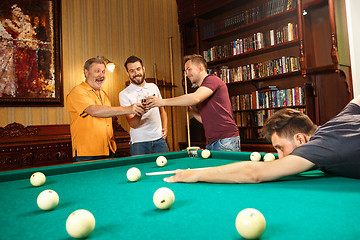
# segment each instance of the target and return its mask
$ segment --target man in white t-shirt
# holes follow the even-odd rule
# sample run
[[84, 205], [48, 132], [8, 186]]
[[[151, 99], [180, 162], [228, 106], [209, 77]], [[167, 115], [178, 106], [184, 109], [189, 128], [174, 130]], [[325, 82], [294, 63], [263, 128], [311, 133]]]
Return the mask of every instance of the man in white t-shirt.
[[[148, 109], [144, 106], [146, 113], [140, 116], [134, 114], [126, 115], [126, 118], [130, 126], [130, 152], [132, 156], [137, 155], [168, 152], [169, 150], [168, 146], [165, 140], [168, 131], [167, 128], [167, 115], [164, 107], [159, 107]], [[130, 85], [119, 93], [119, 101], [121, 106], [128, 106], [137, 103], [141, 103], [141, 100], [149, 96], [155, 96], [161, 98], [160, 92], [158, 88], [155, 84], [145, 82], [145, 69], [141, 59], [135, 56], [130, 56], [126, 61], [124, 65], [130, 80]]]

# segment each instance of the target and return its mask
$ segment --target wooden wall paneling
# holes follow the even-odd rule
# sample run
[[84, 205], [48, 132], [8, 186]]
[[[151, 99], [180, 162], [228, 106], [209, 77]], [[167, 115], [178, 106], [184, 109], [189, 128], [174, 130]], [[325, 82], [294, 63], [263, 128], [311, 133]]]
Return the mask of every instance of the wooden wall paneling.
[[316, 112], [317, 116], [316, 123], [317, 125], [321, 125], [325, 123], [341, 111], [351, 99], [352, 94], [348, 90], [345, 74], [341, 70], [340, 72], [333, 70], [324, 70], [324, 71], [311, 74], [310, 75], [315, 84], [316, 98], [316, 106], [317, 104]]
[[339, 63], [338, 51], [337, 44], [337, 36], [336, 32], [335, 19], [334, 4], [333, 0], [330, 0], [328, 1], [329, 5], [329, 19], [330, 23], [331, 39], [331, 58], [333, 63], [335, 67], [336, 70]]
[[0, 163], [0, 171], [5, 170], [16, 169], [35, 166], [41, 166], [72, 162], [71, 139], [69, 125], [60, 125], [32, 126], [26, 127], [18, 123], [12, 123], [3, 128], [0, 128], [0, 153], [2, 156]]
[[[322, 1], [309, 5], [305, 8], [304, 8], [307, 14], [304, 17], [304, 41], [306, 52], [306, 68], [314, 68], [320, 66], [329, 65], [331, 64], [330, 53], [331, 44], [330, 39], [330, 30], [328, 12], [328, 7], [326, 1]], [[319, 59], [319, 57], [323, 57], [323, 60]], [[327, 20], [328, 24], [325, 23]]]
[[[298, 7], [297, 10], [297, 14], [298, 20], [297, 18], [298, 26], [298, 37], [300, 42], [299, 51], [299, 61], [301, 70], [304, 77], [306, 76], [306, 69], [307, 65], [306, 64], [305, 49], [304, 30], [304, 20], [303, 9], [302, 7]], [[303, 6], [302, 0], [297, 0], [297, 5], [299, 6]]]
[[[71, 89], [83, 81], [83, 64], [87, 59], [101, 54], [113, 61], [116, 65], [115, 72], [106, 74], [106, 81], [103, 88], [109, 95], [112, 104], [118, 106], [118, 94], [125, 86], [125, 82], [128, 78], [123, 65], [126, 58], [132, 54], [141, 56], [146, 66], [148, 78], [153, 76], [152, 68], [153, 64], [157, 64], [159, 71], [159, 77], [165, 80], [170, 80], [170, 70], [168, 44], [168, 37], [173, 36], [174, 60], [174, 81], [179, 87], [182, 77], [182, 66], [179, 28], [177, 21], [177, 9], [176, 0], [156, 0], [152, 1], [142, 0], [126, 0], [122, 1], [114, 0], [99, 1], [95, 0], [62, 0], [62, 46], [64, 90], [64, 100]], [[70, 124], [70, 117], [66, 105], [61, 108], [44, 108], [8, 107], [0, 108], [0, 114], [4, 117], [0, 119], [0, 126], [5, 126], [10, 123], [17, 122], [26, 125]], [[179, 118], [176, 125], [180, 130], [183, 124], [182, 108], [175, 108]], [[130, 129], [125, 118], [119, 116], [118, 121], [125, 130]], [[183, 138], [185, 134], [179, 134], [179, 139]], [[175, 90], [176, 95], [179, 95], [179, 91]]]
[[[40, 166], [47, 166], [57, 164], [69, 163], [73, 162], [70, 128], [69, 124], [45, 125], [34, 125], [25, 127], [24, 125], [17, 123], [11, 123], [4, 127], [0, 127], [0, 152], [1, 156], [0, 161], [0, 171]], [[114, 136], [117, 146], [116, 157], [122, 157], [130, 155], [129, 143], [130, 139], [129, 134], [117, 123], [117, 119], [113, 118]]]
[[185, 23], [191, 21], [196, 15], [195, 11], [196, 7], [196, 0], [177, 0], [176, 3], [177, 1], [178, 21], [180, 23]]

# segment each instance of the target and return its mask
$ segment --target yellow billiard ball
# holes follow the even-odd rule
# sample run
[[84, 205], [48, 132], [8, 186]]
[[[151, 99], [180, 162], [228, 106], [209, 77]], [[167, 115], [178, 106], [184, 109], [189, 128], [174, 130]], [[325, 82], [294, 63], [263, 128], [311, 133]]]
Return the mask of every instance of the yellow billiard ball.
[[206, 159], [210, 157], [211, 153], [208, 149], [206, 149], [201, 152], [201, 156]]
[[41, 172], [36, 172], [32, 174], [30, 178], [30, 183], [34, 186], [41, 186], [45, 183], [46, 179], [46, 176]]
[[260, 161], [261, 159], [261, 154], [258, 152], [252, 152], [250, 156], [250, 160], [253, 161]]
[[163, 187], [156, 190], [153, 196], [153, 201], [155, 206], [160, 209], [169, 209], [173, 204], [175, 200], [175, 196], [172, 190], [168, 188], [164, 187]]
[[128, 170], [126, 175], [128, 180], [132, 182], [138, 181], [138, 180], [141, 176], [141, 172], [138, 168], [134, 167], [133, 167], [129, 169]]
[[270, 153], [266, 153], [268, 154], [265, 154], [263, 159], [265, 160], [263, 161], [274, 161], [275, 159], [275, 158], [274, 154]]
[[58, 205], [59, 201], [59, 197], [57, 193], [55, 191], [48, 189], [49, 190], [45, 190], [40, 193], [37, 198], [37, 204], [40, 209], [45, 210], [51, 210], [55, 208]]
[[250, 239], [257, 239], [262, 235], [265, 230], [266, 226], [266, 223], [265, 218], [261, 212], [255, 209], [251, 208], [246, 208], [239, 212], [239, 213], [236, 218], [236, 222], [235, 224], [238, 232], [243, 238]]
[[157, 156], [156, 163], [159, 167], [162, 167], [166, 165], [167, 164], [167, 160], [166, 157], [162, 156], [159, 156], [158, 158]]
[[69, 235], [74, 238], [85, 238], [90, 235], [90, 233], [94, 230], [95, 226], [95, 219], [92, 213], [88, 211], [83, 209], [79, 209], [71, 213], [68, 217], [66, 223], [66, 229]]

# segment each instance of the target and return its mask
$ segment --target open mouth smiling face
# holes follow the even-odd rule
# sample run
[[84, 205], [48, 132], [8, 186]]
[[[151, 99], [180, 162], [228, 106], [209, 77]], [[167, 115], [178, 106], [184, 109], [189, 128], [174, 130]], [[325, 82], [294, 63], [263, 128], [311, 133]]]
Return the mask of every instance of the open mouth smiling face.
[[104, 83], [105, 79], [105, 66], [104, 64], [100, 64], [94, 63], [90, 66], [89, 70], [85, 70], [85, 73], [86, 81], [91, 87], [97, 91], [100, 90]]
[[105, 79], [104, 77], [99, 77], [101, 78], [96, 78], [94, 82], [94, 86], [91, 86], [96, 90], [97, 90], [101, 89], [104, 83]]
[[105, 78], [103, 77], [99, 77], [101, 78], [97, 78], [95, 81], [96, 83], [100, 85], [101, 83], [101, 86], [104, 82]]

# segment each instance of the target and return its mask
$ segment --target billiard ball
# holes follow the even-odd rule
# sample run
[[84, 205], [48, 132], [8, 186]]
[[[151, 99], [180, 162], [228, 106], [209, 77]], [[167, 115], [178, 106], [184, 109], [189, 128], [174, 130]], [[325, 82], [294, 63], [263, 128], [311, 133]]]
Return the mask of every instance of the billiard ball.
[[40, 193], [37, 198], [37, 204], [40, 209], [45, 210], [51, 210], [55, 208], [58, 205], [59, 201], [59, 197], [57, 193], [55, 191], [48, 189], [49, 190], [45, 190]]
[[270, 153], [266, 153], [268, 154], [265, 154], [263, 159], [265, 160], [263, 161], [271, 161], [275, 160], [275, 158], [274, 154]]
[[138, 180], [141, 176], [141, 172], [138, 168], [134, 167], [133, 167], [129, 169], [128, 170], [126, 175], [128, 180], [132, 182], [138, 181]]
[[238, 232], [243, 238], [250, 239], [257, 239], [262, 235], [265, 230], [266, 226], [266, 223], [265, 218], [261, 212], [255, 209], [251, 208], [246, 208], [239, 212], [239, 213], [236, 218], [236, 222], [235, 224]]
[[156, 160], [156, 164], [160, 167], [162, 167], [166, 165], [167, 164], [167, 160], [166, 157], [162, 156], [158, 156]]
[[156, 190], [153, 196], [153, 201], [156, 207], [160, 209], [169, 209], [173, 204], [175, 200], [175, 196], [172, 190], [168, 188], [164, 187], [163, 187]]
[[68, 217], [66, 221], [66, 229], [69, 235], [74, 238], [85, 238], [90, 235], [90, 233], [94, 230], [95, 226], [95, 219], [92, 213], [88, 211], [83, 209], [79, 209], [71, 213]]
[[36, 172], [32, 174], [30, 178], [30, 183], [34, 186], [41, 186], [45, 183], [46, 179], [46, 176], [41, 172]]
[[201, 154], [202, 158], [205, 158], [206, 159], [210, 157], [211, 153], [208, 149], [206, 149], [202, 151]]
[[260, 161], [261, 159], [261, 154], [258, 152], [252, 152], [250, 156], [250, 160], [253, 161]]

